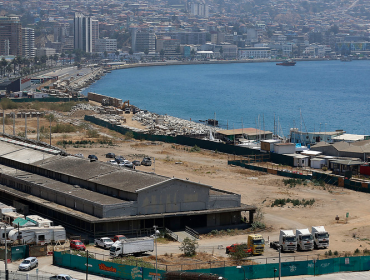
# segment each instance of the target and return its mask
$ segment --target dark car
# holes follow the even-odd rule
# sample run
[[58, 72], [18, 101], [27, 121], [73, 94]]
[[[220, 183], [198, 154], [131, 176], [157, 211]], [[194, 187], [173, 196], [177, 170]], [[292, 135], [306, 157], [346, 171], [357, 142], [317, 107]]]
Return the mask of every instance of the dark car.
[[151, 166], [152, 164], [152, 162], [150, 158], [148, 157], [146, 157], [142, 160], [141, 165], [147, 166]]
[[135, 166], [140, 166], [141, 164], [142, 163], [138, 160], [134, 160], [133, 162], [132, 160], [132, 164]]
[[113, 153], [107, 153], [106, 156], [106, 158], [115, 158], [115, 154]]
[[115, 159], [118, 164], [123, 163], [125, 160], [126, 159], [122, 156], [117, 156]]
[[90, 155], [89, 154], [88, 159], [90, 159], [90, 162], [95, 161], [99, 160], [98, 159], [96, 155]]

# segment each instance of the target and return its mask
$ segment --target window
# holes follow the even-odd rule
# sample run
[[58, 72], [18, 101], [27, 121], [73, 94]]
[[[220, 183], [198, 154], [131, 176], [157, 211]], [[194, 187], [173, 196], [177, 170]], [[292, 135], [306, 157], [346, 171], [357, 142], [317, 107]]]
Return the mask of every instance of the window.
[[39, 241], [45, 241], [45, 235], [39, 235], [38, 238]]

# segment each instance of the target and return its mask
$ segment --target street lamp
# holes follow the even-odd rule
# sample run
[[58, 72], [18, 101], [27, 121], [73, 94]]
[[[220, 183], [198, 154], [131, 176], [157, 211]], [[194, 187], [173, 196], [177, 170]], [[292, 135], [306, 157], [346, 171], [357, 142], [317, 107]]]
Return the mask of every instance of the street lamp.
[[157, 226], [155, 225], [153, 226], [154, 230], [155, 245], [156, 257], [156, 274], [155, 279], [158, 279], [157, 270], [158, 270], [157, 267], [157, 243], [156, 238], [157, 240], [157, 236], [160, 232], [157, 230]]
[[280, 245], [279, 248], [279, 280], [281, 279], [281, 255], [282, 245]]
[[247, 279], [246, 278], [245, 275], [245, 271], [244, 267], [240, 266], [235, 267], [238, 269], [243, 269], [244, 275], [244, 276], [243, 280]]
[[274, 280], [275, 280], [275, 275], [277, 270], [278, 269], [274, 268]]

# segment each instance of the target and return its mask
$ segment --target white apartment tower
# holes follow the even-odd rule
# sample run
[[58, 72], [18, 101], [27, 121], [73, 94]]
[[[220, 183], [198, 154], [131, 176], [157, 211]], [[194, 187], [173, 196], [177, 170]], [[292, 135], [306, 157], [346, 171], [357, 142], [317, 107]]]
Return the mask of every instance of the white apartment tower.
[[76, 13], [74, 20], [74, 49], [80, 49], [86, 52], [90, 53], [95, 51], [95, 45], [96, 41], [99, 37], [99, 21], [90, 17], [87, 17], [80, 13]]
[[191, 14], [195, 16], [203, 17], [204, 18], [208, 18], [209, 16], [209, 6], [205, 4], [195, 3], [191, 3], [190, 8], [190, 14]]
[[35, 57], [36, 48], [35, 47], [35, 40], [34, 29], [30, 28], [22, 28], [22, 52], [23, 56], [27, 58], [31, 58]]

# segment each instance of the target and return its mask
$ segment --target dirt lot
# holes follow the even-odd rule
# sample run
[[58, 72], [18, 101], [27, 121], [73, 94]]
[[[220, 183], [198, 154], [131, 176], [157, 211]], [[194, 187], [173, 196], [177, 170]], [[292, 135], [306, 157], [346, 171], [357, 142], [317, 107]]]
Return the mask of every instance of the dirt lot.
[[[122, 155], [131, 160], [137, 159], [141, 160], [145, 154], [155, 158], [155, 163], [152, 167], [141, 166], [136, 169], [148, 172], [154, 172], [165, 176], [186, 179], [240, 194], [242, 198], [242, 203], [255, 205], [262, 210], [267, 230], [261, 232], [266, 240], [277, 240], [279, 229], [309, 228], [313, 226], [324, 225], [330, 234], [330, 250], [341, 252], [348, 251], [352, 252], [356, 249], [370, 248], [370, 220], [369, 205], [370, 195], [331, 186], [315, 186], [311, 183], [299, 185], [292, 188], [283, 184], [282, 177], [260, 173], [233, 166], [227, 165], [228, 155], [207, 151], [191, 152], [189, 147], [175, 145], [163, 143], [155, 143], [125, 139], [125, 136], [91, 124], [86, 124], [83, 120], [83, 115], [89, 112], [79, 112], [72, 115], [65, 113], [54, 114], [58, 119], [52, 123], [52, 127], [63, 119], [67, 124], [72, 123], [77, 129], [71, 133], [61, 133], [53, 134], [52, 142], [55, 146], [61, 140], [72, 141], [87, 139], [94, 141], [111, 139], [114, 145], [100, 144], [69, 145], [65, 146], [68, 153], [74, 154], [81, 153], [86, 157], [90, 154], [98, 155], [99, 160], [106, 161], [105, 154], [112, 151], [117, 155]], [[246, 235], [224, 236], [211, 238], [203, 236], [199, 243], [199, 250], [208, 252], [220, 257], [224, 257], [225, 246], [233, 243], [246, 241]], [[282, 207], [271, 207], [272, 202], [278, 198], [306, 200], [315, 199], [313, 206], [293, 206], [290, 202]], [[179, 253], [178, 243], [159, 244], [159, 254]], [[29, 138], [36, 138], [36, 120], [30, 118], [27, 122]], [[24, 132], [24, 120], [17, 120], [16, 127], [16, 133]], [[264, 256], [276, 256], [276, 252], [268, 247]], [[325, 250], [306, 253], [295, 253], [295, 255], [319, 254], [323, 255]], [[6, 133], [12, 133], [12, 123], [7, 123], [6, 128]], [[87, 131], [97, 128], [100, 134], [95, 136]], [[39, 125], [48, 128], [49, 122], [43, 119]], [[43, 141], [49, 142], [47, 130], [43, 135]], [[127, 121], [134, 126], [141, 127], [138, 123]], [[340, 218], [339, 222], [334, 221], [337, 214]], [[346, 213], [350, 214], [346, 223]]]

